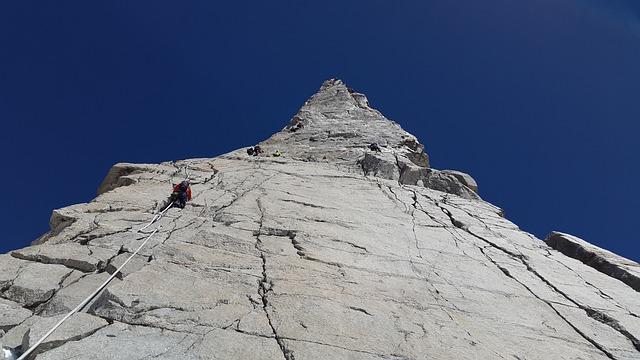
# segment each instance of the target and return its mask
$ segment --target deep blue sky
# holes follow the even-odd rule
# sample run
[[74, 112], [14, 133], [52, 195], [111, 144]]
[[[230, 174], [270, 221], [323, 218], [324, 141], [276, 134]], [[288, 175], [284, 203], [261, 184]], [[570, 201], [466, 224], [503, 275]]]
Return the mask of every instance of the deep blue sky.
[[575, 0], [299, 1], [152, 1], [13, 1], [0, 4], [0, 150], [2, 154], [3, 201], [0, 210], [0, 252], [24, 246], [47, 230], [51, 209], [89, 200], [112, 164], [119, 162], [156, 162], [195, 157], [210, 157], [253, 143], [280, 129], [326, 78], [338, 77], [368, 96], [372, 105], [424, 142], [436, 168], [464, 169], [477, 179], [483, 198], [505, 209], [509, 219], [542, 238], [553, 229], [568, 232], [633, 259], [640, 260], [637, 224], [640, 196], [637, 191], [640, 118], [640, 6], [621, 0]]

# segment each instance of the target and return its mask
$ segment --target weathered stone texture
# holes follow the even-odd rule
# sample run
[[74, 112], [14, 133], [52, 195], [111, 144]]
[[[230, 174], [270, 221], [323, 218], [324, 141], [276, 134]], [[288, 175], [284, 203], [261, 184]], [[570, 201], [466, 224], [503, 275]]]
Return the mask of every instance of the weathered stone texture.
[[[358, 359], [638, 359], [640, 355], [640, 297], [634, 287], [603, 272], [548, 240], [551, 246], [520, 229], [504, 217], [502, 210], [478, 198], [476, 181], [464, 173], [431, 169], [421, 143], [369, 106], [366, 98], [333, 79], [306, 103], [287, 128], [261, 143], [266, 154], [253, 158], [243, 148], [213, 159], [196, 159], [153, 165], [117, 164], [106, 178], [95, 201], [55, 211], [51, 230], [37, 245], [0, 256], [0, 329], [8, 333], [0, 339], [3, 346], [26, 346], [109, 276], [157, 225], [160, 229], [131, 264], [74, 321], [39, 350], [38, 360], [74, 359]], [[163, 206], [172, 186], [186, 175], [191, 179], [194, 197], [183, 210], [170, 209], [162, 219], [141, 233], [137, 231]], [[610, 255], [606, 260], [631, 271], [639, 265]], [[372, 141], [382, 145], [381, 153], [367, 148]], [[593, 246], [580, 242], [580, 248], [599, 253]], [[267, 156], [278, 149], [283, 157]], [[299, 122], [303, 128], [290, 131]]]
[[621, 281], [640, 292], [640, 265], [634, 262], [603, 249], [597, 247], [581, 239], [571, 235], [558, 232], [553, 232], [544, 240], [548, 245], [566, 255], [576, 259], [597, 270]]

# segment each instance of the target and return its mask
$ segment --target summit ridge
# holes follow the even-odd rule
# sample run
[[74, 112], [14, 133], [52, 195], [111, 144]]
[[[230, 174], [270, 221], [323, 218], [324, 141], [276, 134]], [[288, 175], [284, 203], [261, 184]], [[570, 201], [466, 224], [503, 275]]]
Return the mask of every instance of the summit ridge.
[[[459, 171], [440, 171], [430, 168], [429, 157], [425, 150], [425, 146], [413, 135], [407, 132], [397, 123], [388, 119], [379, 111], [371, 107], [366, 96], [347, 87], [343, 80], [331, 79], [324, 82], [316, 94], [311, 96], [283, 130], [275, 134], [259, 144], [269, 153], [275, 149], [281, 149], [291, 158], [298, 160], [331, 163], [344, 170], [351, 171], [398, 181], [403, 184], [418, 185], [456, 194], [468, 198], [477, 198], [477, 184], [470, 176]], [[381, 151], [377, 152], [368, 149], [371, 144], [379, 145]]]

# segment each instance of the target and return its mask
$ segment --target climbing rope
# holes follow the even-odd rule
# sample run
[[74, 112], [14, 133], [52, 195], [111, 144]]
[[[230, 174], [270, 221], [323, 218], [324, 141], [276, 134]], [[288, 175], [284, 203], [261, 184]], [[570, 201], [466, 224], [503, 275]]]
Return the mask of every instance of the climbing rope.
[[[60, 320], [43, 336], [33, 345], [16, 360], [24, 360], [58, 328], [68, 319], [74, 314], [81, 310], [85, 306], [107, 286], [113, 278], [115, 278], [134, 256], [135, 257], [151, 238], [163, 225], [158, 225], [146, 238], [143, 242], [127, 260], [103, 283], [77, 306], [64, 317]], [[162, 218], [167, 211], [174, 205], [175, 201], [171, 201], [168, 206], [159, 213], [155, 215], [153, 219], [145, 226], [137, 231], [138, 232], [145, 229]]]

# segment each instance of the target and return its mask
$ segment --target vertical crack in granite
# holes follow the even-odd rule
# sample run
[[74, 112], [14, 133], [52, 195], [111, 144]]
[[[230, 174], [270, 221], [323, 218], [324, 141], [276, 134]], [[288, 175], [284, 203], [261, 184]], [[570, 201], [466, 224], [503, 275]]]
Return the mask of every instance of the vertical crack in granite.
[[[450, 234], [453, 240], [456, 247], [460, 249], [460, 250], [464, 255], [468, 256], [464, 250], [460, 247], [459, 242], [465, 241], [458, 236], [452, 228], [445, 223], [438, 219], [432, 215], [422, 207], [418, 200], [418, 193], [414, 190], [409, 190], [412, 192], [414, 201], [413, 206], [418, 210], [419, 210], [427, 216], [433, 221], [442, 226], [442, 228]], [[459, 226], [452, 222], [454, 228], [458, 228]], [[452, 220], [452, 215], [448, 217]]]
[[256, 239], [255, 247], [260, 253], [260, 257], [262, 261], [262, 278], [259, 282], [258, 294], [260, 295], [262, 303], [262, 308], [272, 331], [275, 339], [282, 353], [285, 360], [295, 360], [293, 352], [289, 350], [283, 340], [279, 335], [269, 312], [268, 307], [270, 306], [268, 298], [268, 294], [271, 290], [273, 285], [267, 274], [267, 261], [265, 251], [260, 248], [261, 242], [262, 244], [260, 237], [264, 224], [266, 214], [260, 198], [256, 199], [257, 206], [260, 212], [259, 227], [255, 235]]
[[213, 221], [219, 222], [219, 217], [225, 209], [229, 208], [246, 195], [255, 190], [259, 188], [267, 182], [274, 178], [278, 174], [274, 174], [267, 176], [260, 182], [240, 193], [238, 191], [248, 180], [256, 176], [258, 170], [262, 170], [261, 168], [261, 164], [257, 163], [257, 169], [253, 169], [252, 174], [247, 176], [233, 189], [225, 189], [225, 186], [219, 186], [224, 190], [230, 192], [235, 197], [228, 203], [223, 205], [217, 209], [215, 211], [213, 215]]
[[[447, 228], [445, 225], [422, 208], [418, 201], [417, 192], [401, 187], [402, 190], [410, 191], [412, 194], [411, 198], [413, 202], [409, 205], [402, 201], [393, 190], [389, 186], [389, 191], [395, 196], [395, 200], [404, 204], [407, 211], [412, 218], [412, 231], [415, 243], [416, 250], [418, 253], [418, 257], [422, 259], [418, 242], [418, 238], [415, 230], [417, 226], [415, 216], [415, 211], [421, 211], [431, 219], [436, 222], [443, 225], [443, 228]], [[429, 278], [420, 274], [415, 263], [409, 254], [408, 260], [411, 265], [411, 269], [415, 276], [425, 281], [427, 285], [426, 289], [435, 300], [439, 302], [441, 301], [450, 306], [458, 311], [462, 311], [456, 304], [448, 299], [438, 290], [437, 286], [430, 281]], [[440, 308], [447, 316], [451, 322], [455, 324], [471, 339], [474, 344], [481, 344], [481, 342], [474, 337], [469, 330], [467, 330], [444, 306]], [[432, 269], [433, 273], [444, 282], [457, 289], [455, 285]], [[505, 358], [491, 348], [487, 349], [500, 358]], [[457, 247], [458, 245], [456, 236], [447, 229], [447, 231], [451, 233]], [[405, 357], [396, 357], [400, 359]], [[389, 199], [393, 201], [394, 199]]]
[[420, 250], [418, 239], [416, 232], [416, 220], [415, 213], [417, 210], [417, 205], [416, 207], [417, 201], [417, 197], [414, 192], [413, 202], [414, 201], [412, 205], [413, 208], [411, 212], [412, 222], [412, 234], [413, 234], [416, 251], [418, 252], [418, 258], [419, 256], [421, 259]]
[[396, 161], [396, 166], [398, 169], [398, 173], [399, 173], [397, 181], [398, 183], [398, 185], [402, 186], [403, 183], [402, 182], [403, 176], [406, 169], [406, 166], [400, 163], [397, 152], [394, 152], [394, 156]]

